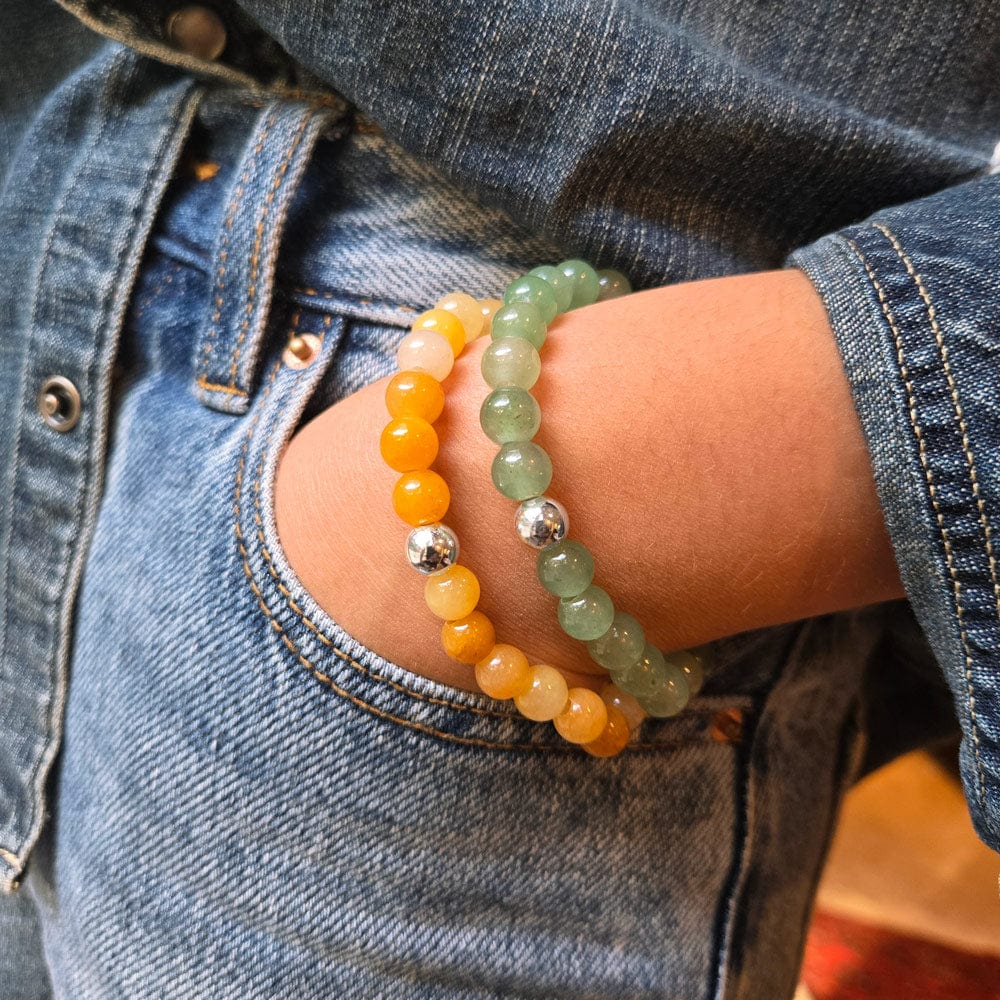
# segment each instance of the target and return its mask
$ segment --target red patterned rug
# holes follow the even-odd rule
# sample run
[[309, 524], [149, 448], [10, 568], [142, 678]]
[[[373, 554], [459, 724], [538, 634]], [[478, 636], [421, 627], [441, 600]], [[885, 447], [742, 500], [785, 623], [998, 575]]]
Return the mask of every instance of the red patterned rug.
[[807, 943], [801, 979], [816, 1000], [1000, 1000], [1000, 957], [966, 952], [920, 938], [900, 934], [883, 927], [868, 925], [818, 910], [814, 915]]

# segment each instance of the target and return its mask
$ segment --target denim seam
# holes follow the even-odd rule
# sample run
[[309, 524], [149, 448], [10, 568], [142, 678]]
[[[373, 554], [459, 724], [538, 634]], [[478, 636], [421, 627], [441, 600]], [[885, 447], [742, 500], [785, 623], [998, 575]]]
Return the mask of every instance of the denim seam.
[[[38, 309], [46, 271], [57, 229], [64, 218], [65, 208], [85, 167], [90, 161], [107, 127], [106, 121], [94, 133], [76, 164], [53, 213], [33, 283], [33, 298], [28, 342], [25, 346], [24, 360], [20, 374], [20, 396], [24, 398], [31, 361], [32, 335], [37, 326]], [[20, 854], [31, 840], [37, 821], [38, 799], [37, 782], [39, 771], [47, 766], [53, 733], [53, 689], [59, 681], [46, 684], [45, 725], [43, 749], [35, 755], [29, 778], [31, 813], [26, 834], [13, 852], [4, 851], [4, 861], [9, 853], [13, 855], [11, 878], [12, 884], [17, 883], [22, 865]], [[14, 517], [14, 489], [10, 489], [5, 512], [8, 528], [6, 570], [4, 574], [4, 587], [9, 589], [9, 565]], [[23, 416], [14, 443], [11, 465], [12, 483], [16, 484], [20, 461], [23, 421]], [[116, 79], [119, 68], [128, 61], [124, 49], [112, 59], [108, 67], [108, 80]], [[9, 599], [5, 592], [3, 629], [0, 638], [5, 644], [9, 626]], [[62, 595], [73, 560], [63, 560], [66, 566], [59, 590]]]
[[[260, 255], [271, 207], [287, 176], [289, 166], [300, 144], [306, 129], [318, 112], [312, 109], [302, 119], [286, 151], [266, 196], [255, 229], [255, 237], [251, 257], [244, 313], [230, 366], [230, 388], [236, 388], [239, 361], [256, 302], [257, 281], [259, 273]], [[258, 151], [263, 144], [263, 135]]]
[[174, 260], [171, 264], [170, 270], [151, 292], [140, 301], [133, 318], [137, 320], [141, 317], [145, 310], [149, 308], [175, 279], [184, 266], [181, 262]]
[[198, 372], [197, 383], [200, 387], [208, 389], [214, 386], [207, 382], [207, 374], [212, 355], [224, 304], [222, 293], [228, 258], [230, 238], [235, 221], [236, 213], [250, 178], [251, 172], [261, 153], [268, 134], [273, 126], [277, 116], [277, 109], [272, 107], [253, 152], [250, 162], [246, 164], [226, 213], [221, 244], [218, 255], [219, 261], [216, 271], [214, 310], [209, 328], [202, 351], [202, 358]]
[[999, 620], [1000, 618], [1000, 583], [997, 576], [996, 561], [993, 548], [991, 528], [980, 491], [979, 481], [964, 412], [960, 401], [957, 387], [948, 358], [948, 352], [935, 308], [924, 283], [896, 236], [886, 227], [879, 223], [873, 223], [874, 227], [884, 234], [890, 241], [914, 282], [926, 308], [927, 316], [933, 331], [961, 433], [962, 446], [970, 477], [972, 492], [976, 501], [980, 523], [983, 529], [990, 576]]
[[923, 470], [943, 545], [949, 574], [952, 580], [954, 601], [965, 662], [965, 676], [978, 781], [978, 793], [980, 804], [985, 811], [985, 777], [982, 766], [977, 716], [975, 710], [975, 697], [972, 681], [972, 655], [965, 624], [960, 581], [957, 574], [952, 546], [939, 502], [933, 474], [928, 460], [924, 435], [918, 419], [913, 384], [906, 364], [901, 333], [883, 288], [864, 253], [854, 241], [847, 237], [846, 241], [864, 268], [877, 294], [883, 314], [892, 332], [896, 348], [897, 361], [907, 394], [907, 408], [911, 426], [917, 438], [919, 459]]
[[[236, 476], [234, 504], [234, 531], [245, 577], [260, 609], [271, 627], [291, 654], [317, 680], [348, 701], [378, 717], [453, 743], [505, 750], [572, 752], [576, 747], [569, 744], [512, 743], [458, 736], [387, 712], [344, 689], [306, 657], [284, 629], [268, 605], [254, 576], [241, 525], [244, 478], [250, 442], [281, 367], [280, 359], [273, 367], [245, 436]], [[261, 463], [253, 486], [255, 497], [254, 519], [268, 571], [292, 612], [328, 648], [342, 661], [348, 664], [370, 679], [386, 685], [415, 700], [440, 705], [446, 708], [508, 720], [516, 717], [511, 713], [501, 713], [460, 704], [420, 693], [373, 672], [339, 648], [304, 614], [280, 579], [262, 533], [259, 503], [262, 468]], [[679, 749], [690, 744], [691, 740], [661, 741], [628, 743], [626, 750], [660, 750]]]

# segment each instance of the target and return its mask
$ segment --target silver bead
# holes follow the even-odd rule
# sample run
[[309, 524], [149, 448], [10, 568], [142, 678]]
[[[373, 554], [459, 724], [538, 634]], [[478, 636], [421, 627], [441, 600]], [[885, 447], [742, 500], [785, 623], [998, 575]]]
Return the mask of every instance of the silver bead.
[[544, 496], [539, 496], [524, 501], [519, 505], [516, 516], [516, 528], [521, 539], [532, 547], [540, 549], [563, 539], [568, 532], [568, 513], [559, 502]]
[[445, 569], [457, 562], [459, 553], [459, 545], [458, 538], [451, 529], [441, 523], [414, 528], [410, 533], [407, 540], [407, 556], [412, 566], [421, 573], [429, 575]]

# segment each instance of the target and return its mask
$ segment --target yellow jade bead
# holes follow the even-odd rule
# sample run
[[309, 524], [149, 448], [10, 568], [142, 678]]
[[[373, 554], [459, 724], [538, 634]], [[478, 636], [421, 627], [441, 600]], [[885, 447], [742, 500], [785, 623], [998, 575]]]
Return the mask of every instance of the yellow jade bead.
[[385, 397], [387, 409], [392, 417], [417, 416], [432, 424], [441, 415], [445, 401], [445, 394], [440, 382], [428, 373], [414, 370], [397, 373], [387, 385]]
[[493, 317], [504, 305], [502, 299], [490, 298], [487, 298], [478, 300], [481, 312], [484, 318], [485, 330], [488, 332], [491, 326]]
[[583, 744], [596, 740], [606, 726], [608, 714], [606, 704], [596, 692], [586, 688], [576, 687], [569, 690], [565, 707], [553, 720], [554, 725], [559, 734], [570, 743]]
[[532, 677], [528, 661], [524, 653], [516, 647], [506, 644], [496, 644], [488, 655], [475, 665], [475, 674], [477, 682], [484, 693], [494, 698], [504, 700], [514, 698], [528, 691], [532, 683]]
[[612, 682], [608, 682], [601, 690], [601, 697], [609, 708], [613, 707], [621, 711], [625, 718], [631, 731], [635, 731], [648, 715], [634, 696], [624, 691]]
[[517, 708], [521, 714], [532, 721], [543, 722], [553, 720], [565, 707], [568, 695], [568, 688], [565, 678], [555, 667], [545, 664], [531, 666], [532, 686], [528, 691], [514, 699]]
[[434, 308], [419, 315], [410, 327], [413, 332], [431, 331], [441, 334], [448, 342], [455, 357], [461, 353], [466, 343], [466, 334], [465, 329], [457, 315], [444, 309]]
[[478, 610], [463, 618], [444, 622], [441, 632], [442, 645], [446, 654], [453, 659], [469, 665], [474, 665], [489, 655], [493, 648], [496, 640], [494, 626], [488, 617]]
[[425, 601], [430, 611], [438, 617], [447, 620], [461, 619], [471, 614], [476, 607], [480, 596], [480, 584], [474, 573], [463, 565], [455, 564], [442, 571], [429, 575], [425, 583]]
[[603, 758], [615, 756], [621, 752], [629, 741], [631, 733], [626, 717], [619, 709], [612, 706], [607, 706], [607, 721], [604, 729], [596, 739], [582, 745], [582, 749], [593, 756]]
[[406, 523], [414, 527], [435, 523], [443, 518], [448, 509], [450, 501], [450, 491], [444, 479], [437, 473], [429, 469], [424, 469], [403, 473], [393, 489], [392, 500], [394, 509], [399, 517]]
[[435, 309], [441, 309], [453, 313], [460, 321], [464, 327], [466, 343], [473, 341], [484, 332], [486, 321], [479, 304], [477, 300], [466, 293], [458, 291], [445, 296], [435, 304]]
[[432, 426], [424, 419], [417, 417], [401, 417], [390, 421], [383, 430], [380, 441], [380, 451], [385, 462], [393, 469], [399, 472], [408, 472], [428, 468], [436, 458], [439, 444], [437, 435]]

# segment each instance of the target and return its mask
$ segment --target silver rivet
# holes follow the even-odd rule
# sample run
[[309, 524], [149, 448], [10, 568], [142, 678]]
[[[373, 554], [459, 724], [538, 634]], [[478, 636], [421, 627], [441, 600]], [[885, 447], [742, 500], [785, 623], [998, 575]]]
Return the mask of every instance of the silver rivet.
[[319, 352], [322, 342], [319, 337], [312, 334], [296, 334], [290, 338], [282, 356], [282, 362], [287, 367], [299, 370], [308, 367], [315, 359]]
[[61, 376], [54, 376], [46, 379], [39, 391], [37, 399], [38, 410], [46, 424], [55, 431], [66, 432], [73, 428], [78, 421], [81, 409], [81, 398], [77, 387], [69, 380]]
[[226, 28], [218, 14], [210, 8], [200, 5], [189, 5], [172, 12], [166, 23], [166, 35], [171, 45], [178, 50], [199, 59], [211, 61], [217, 59], [224, 50], [227, 40]]

